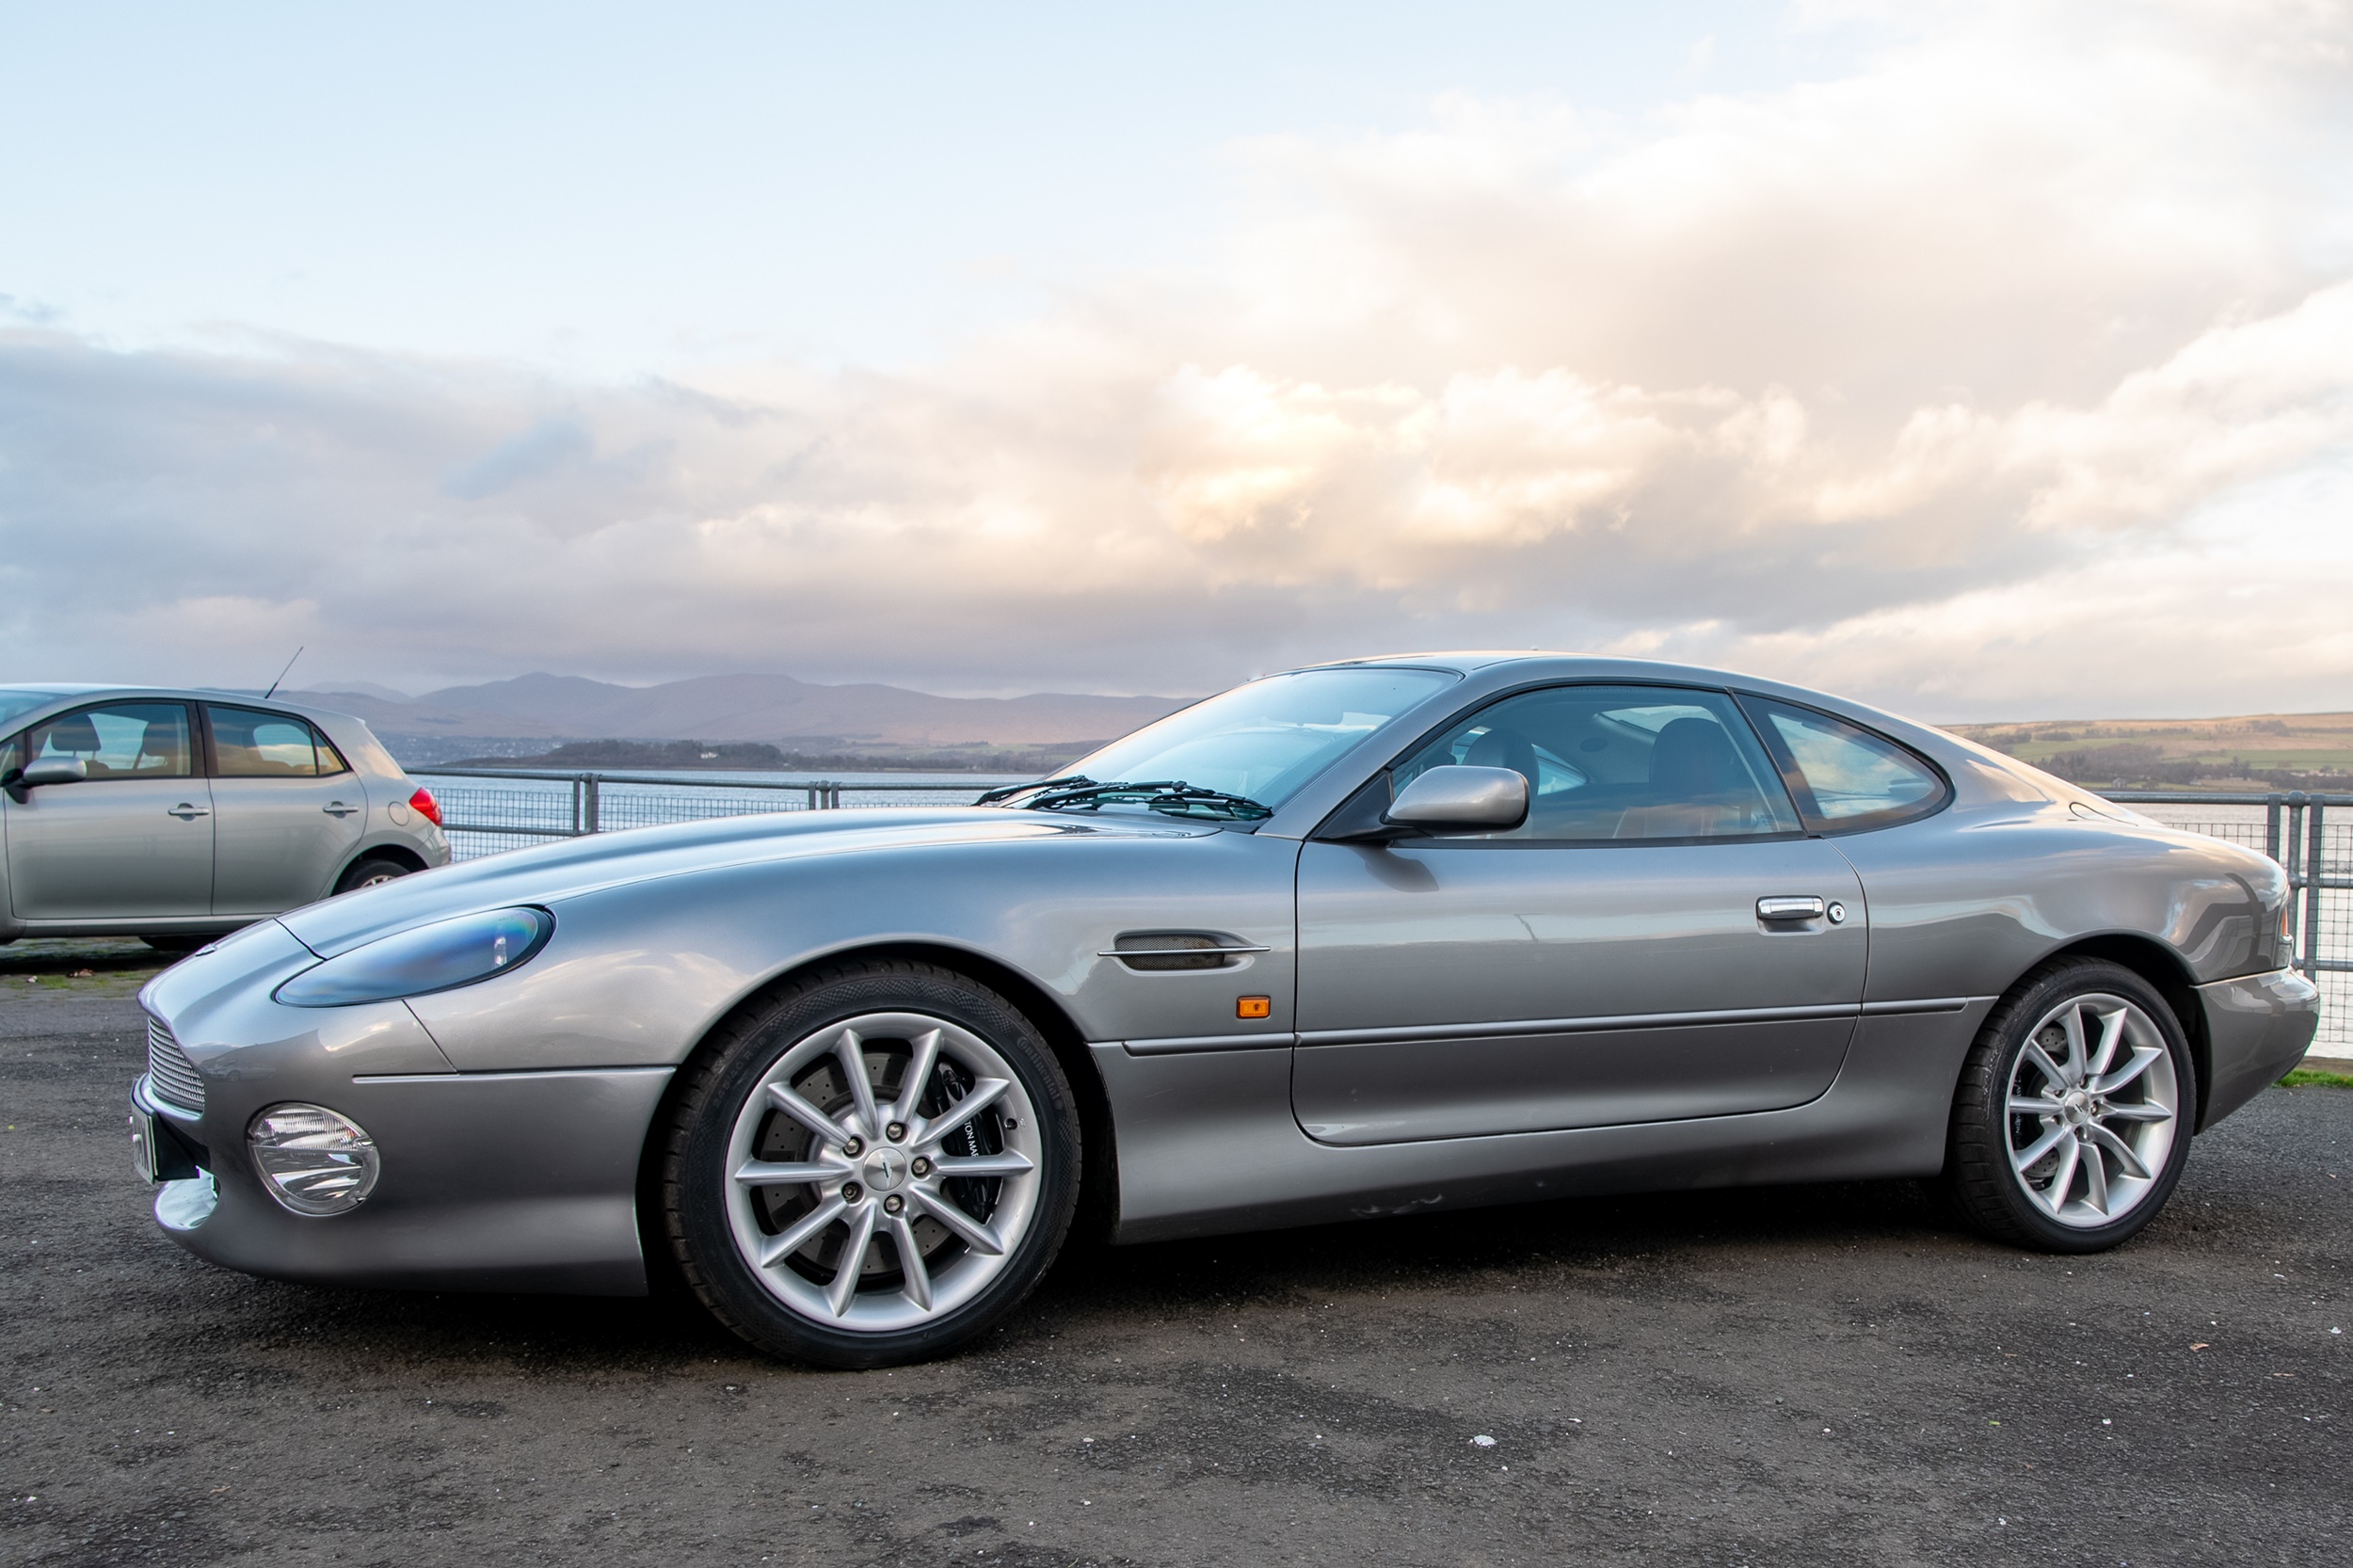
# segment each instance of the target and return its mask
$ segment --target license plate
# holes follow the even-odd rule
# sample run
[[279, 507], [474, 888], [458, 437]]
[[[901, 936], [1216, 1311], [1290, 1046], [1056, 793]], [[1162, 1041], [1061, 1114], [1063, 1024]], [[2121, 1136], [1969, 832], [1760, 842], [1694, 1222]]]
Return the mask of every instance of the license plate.
[[152, 1184], [162, 1180], [158, 1152], [161, 1135], [155, 1116], [142, 1108], [135, 1107], [128, 1117], [133, 1146], [135, 1170], [142, 1179]]
[[191, 1178], [200, 1173], [195, 1157], [184, 1140], [135, 1094], [127, 1120], [133, 1146], [135, 1171], [149, 1183], [166, 1183]]

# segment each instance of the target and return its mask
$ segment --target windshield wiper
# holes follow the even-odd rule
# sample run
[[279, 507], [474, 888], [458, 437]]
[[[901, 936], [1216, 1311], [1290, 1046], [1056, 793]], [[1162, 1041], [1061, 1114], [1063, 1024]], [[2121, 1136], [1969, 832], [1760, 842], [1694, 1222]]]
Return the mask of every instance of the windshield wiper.
[[1081, 776], [990, 792], [980, 798], [983, 804], [1030, 791], [1038, 792], [1020, 804], [1027, 809], [1099, 808], [1105, 805], [1141, 805], [1151, 810], [1171, 816], [1256, 821], [1272, 817], [1273, 808], [1247, 797], [1198, 787], [1180, 780], [1097, 783]]
[[1092, 786], [1096, 782], [1082, 776], [1066, 776], [1059, 777], [994, 788], [980, 794], [974, 804], [985, 806], [997, 804], [1033, 791], [1043, 791], [1070, 786]]

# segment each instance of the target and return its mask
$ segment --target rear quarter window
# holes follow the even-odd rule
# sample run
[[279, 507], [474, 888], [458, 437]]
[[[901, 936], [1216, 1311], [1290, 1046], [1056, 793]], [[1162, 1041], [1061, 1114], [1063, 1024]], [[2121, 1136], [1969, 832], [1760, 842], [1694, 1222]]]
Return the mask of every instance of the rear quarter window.
[[1949, 802], [1953, 791], [1943, 774], [1928, 760], [1893, 740], [1817, 710], [1745, 694], [1740, 698], [1782, 772], [1810, 831], [1820, 833], [1854, 832], [1895, 825], [1931, 815]]

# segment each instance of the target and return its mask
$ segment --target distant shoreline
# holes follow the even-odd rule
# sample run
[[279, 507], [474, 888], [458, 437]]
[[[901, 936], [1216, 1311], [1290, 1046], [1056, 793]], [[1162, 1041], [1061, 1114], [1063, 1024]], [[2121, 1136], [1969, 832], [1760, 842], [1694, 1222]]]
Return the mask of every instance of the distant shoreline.
[[730, 743], [594, 741], [564, 743], [535, 756], [487, 756], [408, 765], [423, 768], [459, 768], [504, 771], [783, 773], [803, 774], [848, 773], [962, 774], [1026, 776], [1049, 775], [1105, 743], [1086, 742], [1049, 747], [960, 746], [929, 752], [902, 747], [881, 752], [837, 751], [802, 752], [761, 743]]

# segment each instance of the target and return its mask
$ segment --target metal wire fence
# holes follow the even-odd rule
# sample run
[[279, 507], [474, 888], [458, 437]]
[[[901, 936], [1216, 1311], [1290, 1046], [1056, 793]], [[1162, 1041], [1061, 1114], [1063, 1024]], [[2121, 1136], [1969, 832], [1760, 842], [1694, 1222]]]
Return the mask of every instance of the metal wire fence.
[[[416, 776], [432, 779], [456, 858], [469, 859], [534, 842], [627, 828], [750, 814], [921, 804], [969, 804], [982, 792], [1011, 779], [844, 780], [801, 779], [769, 781], [507, 770], [413, 769]], [[2297, 966], [2321, 986], [2326, 1000], [2317, 1050], [2353, 1056], [2353, 796], [2285, 792], [2271, 794], [2207, 794], [2169, 792], [2114, 792], [2107, 797], [2140, 808], [2171, 825], [2215, 836], [2267, 855], [2288, 872], [2295, 902]]]
[[752, 814], [919, 804], [968, 804], [986, 789], [1016, 780], [994, 777], [956, 780], [875, 781], [818, 779], [758, 781], [704, 777], [511, 770], [409, 769], [418, 779], [430, 780], [456, 859], [471, 859], [534, 842], [622, 829]]

